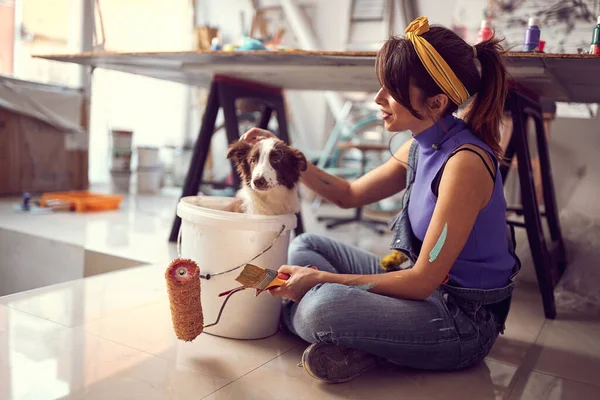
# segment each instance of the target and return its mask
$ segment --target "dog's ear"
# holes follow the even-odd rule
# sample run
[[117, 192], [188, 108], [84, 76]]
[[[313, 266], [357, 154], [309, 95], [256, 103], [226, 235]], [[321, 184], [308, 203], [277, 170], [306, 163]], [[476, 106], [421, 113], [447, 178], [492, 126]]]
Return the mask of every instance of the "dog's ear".
[[248, 154], [252, 146], [248, 143], [244, 141], [236, 141], [229, 146], [228, 151], [226, 155], [227, 159], [233, 159], [237, 164], [241, 160], [245, 158]]
[[298, 167], [300, 171], [305, 171], [307, 168], [307, 160], [303, 153], [297, 149], [293, 149], [293, 151], [295, 158], [296, 158]]

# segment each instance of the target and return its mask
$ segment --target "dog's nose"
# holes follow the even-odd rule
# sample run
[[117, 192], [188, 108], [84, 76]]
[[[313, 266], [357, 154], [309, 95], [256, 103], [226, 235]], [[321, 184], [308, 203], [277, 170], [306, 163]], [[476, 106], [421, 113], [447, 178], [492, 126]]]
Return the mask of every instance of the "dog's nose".
[[254, 179], [253, 183], [255, 187], [259, 189], [263, 189], [267, 187], [267, 182], [265, 178], [261, 177]]

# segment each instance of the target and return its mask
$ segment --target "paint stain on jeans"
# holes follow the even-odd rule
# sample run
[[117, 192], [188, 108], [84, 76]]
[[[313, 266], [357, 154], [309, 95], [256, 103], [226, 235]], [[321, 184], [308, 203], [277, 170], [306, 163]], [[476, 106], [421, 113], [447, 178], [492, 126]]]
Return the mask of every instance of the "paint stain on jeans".
[[432, 249], [429, 255], [429, 261], [430, 263], [434, 262], [437, 258], [442, 249], [447, 237], [448, 224], [446, 222], [445, 224], [439, 238], [435, 245]]

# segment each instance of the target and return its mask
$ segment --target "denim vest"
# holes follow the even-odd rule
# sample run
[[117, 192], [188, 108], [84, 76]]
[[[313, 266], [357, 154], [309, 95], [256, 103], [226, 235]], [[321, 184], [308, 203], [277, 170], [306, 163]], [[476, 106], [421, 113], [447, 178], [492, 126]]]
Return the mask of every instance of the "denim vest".
[[[515, 258], [516, 262], [508, 285], [500, 288], [490, 289], [476, 289], [460, 287], [451, 281], [441, 285], [439, 289], [444, 297], [451, 296], [467, 314], [475, 315], [480, 307], [485, 307], [496, 316], [500, 332], [504, 331], [505, 323], [509, 310], [515, 283], [514, 279], [522, 266], [514, 251], [515, 247], [514, 234], [512, 227], [507, 227], [507, 231], [510, 254]], [[418, 157], [418, 144], [415, 140], [410, 148], [408, 161], [406, 189], [403, 198], [401, 211], [390, 221], [389, 226], [393, 233], [391, 248], [399, 251], [406, 255], [410, 262], [406, 269], [412, 268], [421, 250], [421, 243], [413, 234], [408, 215], [408, 206], [412, 186], [416, 173]]]

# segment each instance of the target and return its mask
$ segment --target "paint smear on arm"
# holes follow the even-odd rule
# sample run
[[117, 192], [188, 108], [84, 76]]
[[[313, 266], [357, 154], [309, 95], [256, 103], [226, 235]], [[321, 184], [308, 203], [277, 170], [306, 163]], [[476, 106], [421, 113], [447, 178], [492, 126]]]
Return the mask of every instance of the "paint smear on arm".
[[368, 290], [372, 289], [375, 285], [374, 283], [366, 283], [368, 284], [364, 284], [355, 286], [354, 287], [358, 289], [367, 291]]
[[443, 247], [446, 240], [447, 234], [448, 225], [447, 222], [446, 222], [441, 233], [439, 238], [432, 250], [430, 251], [429, 260], [430, 263], [435, 261], [437, 258]]

